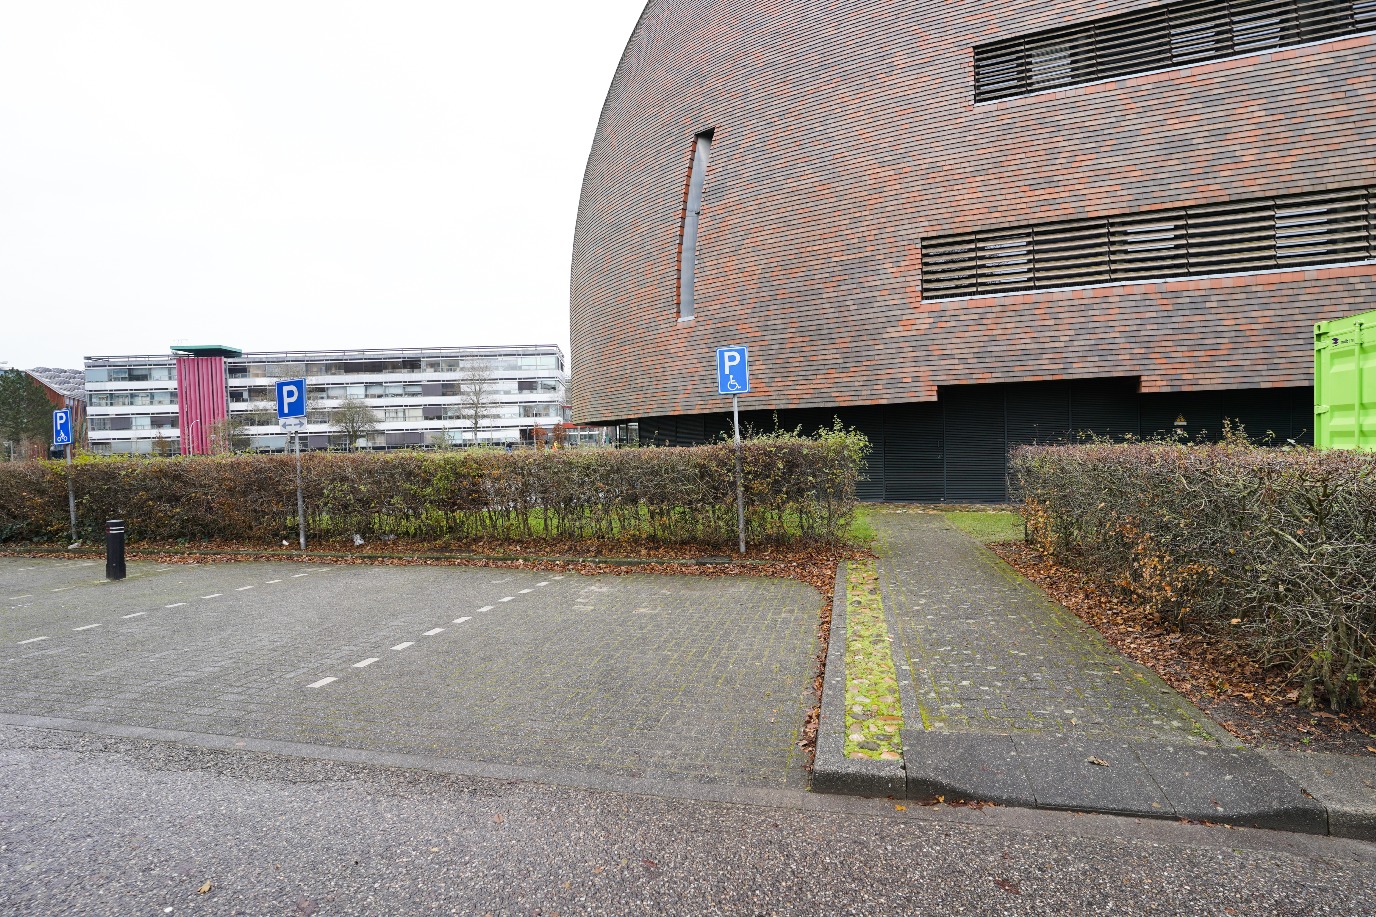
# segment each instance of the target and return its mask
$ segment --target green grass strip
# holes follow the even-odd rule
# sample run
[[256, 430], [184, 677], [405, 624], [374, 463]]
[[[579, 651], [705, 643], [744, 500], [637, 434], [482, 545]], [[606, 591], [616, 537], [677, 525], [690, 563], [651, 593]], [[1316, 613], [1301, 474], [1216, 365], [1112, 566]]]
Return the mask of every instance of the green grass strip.
[[1024, 537], [1023, 519], [1019, 514], [1010, 512], [953, 511], [944, 514], [945, 519], [982, 543], [987, 544], [1004, 541], [1021, 541]]
[[903, 717], [896, 669], [893, 662], [891, 640], [885, 620], [876, 563], [873, 559], [849, 562], [846, 601], [846, 733], [845, 752], [848, 757], [893, 760], [901, 759]]

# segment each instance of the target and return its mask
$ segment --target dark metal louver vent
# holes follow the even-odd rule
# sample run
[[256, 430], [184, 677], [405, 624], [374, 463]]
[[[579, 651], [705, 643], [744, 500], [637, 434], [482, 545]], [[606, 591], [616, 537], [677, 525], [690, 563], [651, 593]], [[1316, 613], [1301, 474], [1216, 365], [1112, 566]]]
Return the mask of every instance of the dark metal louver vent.
[[1376, 30], [1376, 2], [1372, 0], [1186, 0], [975, 47], [975, 100], [981, 102], [1029, 94], [1121, 76]]
[[1376, 188], [1370, 187], [1185, 207], [1085, 220], [1064, 221], [927, 238], [922, 242], [922, 282], [924, 299], [934, 299], [1193, 275], [1255, 271], [1376, 259]]

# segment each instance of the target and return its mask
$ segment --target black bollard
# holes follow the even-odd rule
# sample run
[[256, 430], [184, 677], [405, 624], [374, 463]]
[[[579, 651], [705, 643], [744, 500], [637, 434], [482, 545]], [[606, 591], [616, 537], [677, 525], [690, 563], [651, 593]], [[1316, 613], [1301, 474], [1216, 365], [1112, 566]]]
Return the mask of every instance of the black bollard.
[[125, 526], [123, 520], [108, 520], [106, 526], [106, 579], [112, 581], [123, 580], [126, 576], [125, 545]]

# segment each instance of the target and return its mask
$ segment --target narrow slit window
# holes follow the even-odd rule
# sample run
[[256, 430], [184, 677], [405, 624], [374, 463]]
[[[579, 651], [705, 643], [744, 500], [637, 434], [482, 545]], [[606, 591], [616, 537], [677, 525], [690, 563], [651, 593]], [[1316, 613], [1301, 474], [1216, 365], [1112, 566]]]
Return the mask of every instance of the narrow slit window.
[[708, 131], [696, 135], [692, 163], [690, 168], [687, 200], [684, 215], [681, 250], [679, 302], [679, 320], [684, 321], [694, 318], [694, 291], [695, 265], [698, 231], [702, 200], [703, 183], [709, 160], [712, 132]]

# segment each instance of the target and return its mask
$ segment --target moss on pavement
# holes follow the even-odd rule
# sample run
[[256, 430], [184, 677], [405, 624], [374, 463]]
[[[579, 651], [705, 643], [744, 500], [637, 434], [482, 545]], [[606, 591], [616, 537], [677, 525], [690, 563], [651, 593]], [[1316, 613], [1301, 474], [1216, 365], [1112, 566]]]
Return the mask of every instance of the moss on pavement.
[[885, 620], [876, 565], [873, 559], [850, 561], [848, 566], [846, 604], [846, 731], [845, 753], [848, 757], [893, 760], [901, 758], [903, 717], [896, 669], [893, 662], [891, 640]]

